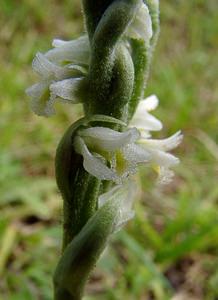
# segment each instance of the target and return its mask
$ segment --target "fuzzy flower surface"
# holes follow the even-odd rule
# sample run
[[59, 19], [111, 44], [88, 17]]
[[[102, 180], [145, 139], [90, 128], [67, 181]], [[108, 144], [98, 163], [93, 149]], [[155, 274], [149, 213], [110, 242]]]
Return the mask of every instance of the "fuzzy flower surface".
[[137, 165], [140, 163], [149, 161], [150, 157], [149, 153], [136, 143], [140, 136], [140, 132], [135, 128], [131, 128], [123, 132], [119, 132], [105, 127], [91, 127], [91, 128], [80, 130], [77, 135], [74, 141], [75, 151], [83, 156], [83, 165], [86, 171], [98, 178], [102, 180], [111, 180], [117, 183], [119, 183], [130, 174], [135, 173]]
[[150, 111], [156, 108], [158, 104], [158, 98], [153, 95], [141, 101], [131, 122], [128, 129], [122, 132], [103, 127], [93, 127], [85, 129], [79, 131], [74, 141], [75, 151], [83, 156], [83, 165], [86, 171], [98, 178], [102, 180], [111, 180], [117, 183], [121, 182], [130, 175], [136, 173], [138, 164], [144, 164], [152, 166], [159, 173], [159, 181], [162, 183], [168, 183], [173, 176], [173, 172], [171, 168], [179, 163], [179, 159], [168, 152], [179, 145], [183, 137], [180, 131], [165, 139], [151, 139], [151, 131], [158, 131], [162, 129], [162, 123], [155, 117], [150, 114]]
[[32, 62], [33, 70], [39, 75], [40, 81], [27, 89], [26, 91], [27, 95], [31, 97], [30, 107], [37, 115], [48, 116], [55, 114], [54, 105], [55, 101], [59, 100], [66, 103], [77, 103], [80, 101], [77, 95], [80, 84], [87, 72], [89, 60], [89, 43], [86, 35], [75, 40], [67, 42], [60, 40], [53, 40], [53, 47], [55, 47], [44, 54], [38, 52]]
[[173, 155], [167, 152], [172, 150], [178, 146], [181, 142], [183, 138], [181, 131], [176, 132], [175, 134], [167, 138], [163, 139], [151, 139], [151, 131], [160, 131], [164, 125], [160, 122], [157, 118], [150, 114], [150, 111], [154, 110], [158, 106], [159, 100], [155, 95], [151, 95], [151, 96], [145, 99], [140, 101], [130, 125], [136, 127], [141, 133], [141, 138], [137, 141], [140, 146], [150, 154], [150, 159], [149, 161], [152, 167], [158, 172], [159, 176], [159, 182], [164, 184], [170, 182], [174, 174], [171, 168], [179, 163], [179, 159]]
[[[63, 103], [75, 104], [80, 102], [78, 91], [81, 83], [87, 75], [88, 71], [91, 52], [88, 36], [85, 35], [77, 39], [69, 41], [65, 41], [58, 39], [54, 39], [52, 44], [53, 48], [45, 53], [38, 52], [33, 60], [32, 65], [33, 69], [39, 76], [39, 82], [30, 87], [26, 90], [26, 94], [31, 98], [30, 105], [32, 111], [38, 115], [47, 117], [55, 114], [54, 105], [56, 101], [60, 101]], [[147, 6], [142, 1], [137, 13], [124, 35], [122, 39], [143, 39], [147, 45], [152, 37], [152, 27], [151, 18]]]

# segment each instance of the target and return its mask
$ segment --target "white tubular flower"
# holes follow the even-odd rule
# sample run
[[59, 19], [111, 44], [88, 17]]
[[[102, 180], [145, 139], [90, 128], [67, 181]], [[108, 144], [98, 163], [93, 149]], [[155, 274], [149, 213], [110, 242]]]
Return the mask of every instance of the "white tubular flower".
[[139, 5], [138, 11], [134, 19], [130, 25], [129, 25], [127, 33], [126, 32], [127, 37], [135, 39], [140, 39], [144, 40], [146, 44], [149, 44], [149, 42], [152, 36], [152, 23], [151, 18], [147, 5], [142, 1], [140, 7]]
[[158, 105], [159, 101], [157, 97], [155, 95], [151, 95], [151, 96], [145, 99], [140, 101], [132, 120], [131, 121], [130, 126], [136, 127], [141, 133], [142, 137], [149, 137], [150, 135], [150, 131], [158, 131], [162, 129], [162, 123], [156, 118], [149, 113], [149, 111], [151, 111], [155, 109]]
[[183, 136], [180, 131], [168, 138], [159, 140], [150, 138], [150, 131], [159, 131], [162, 127], [162, 123], [157, 119], [147, 112], [156, 108], [158, 104], [158, 98], [154, 95], [153, 95], [141, 101], [132, 120], [130, 125], [135, 126], [141, 133], [141, 138], [138, 142], [150, 155], [150, 159], [149, 161], [154, 168], [159, 174], [159, 181], [162, 183], [168, 183], [173, 176], [173, 172], [169, 169], [173, 166], [179, 164], [179, 159], [173, 155], [167, 152], [177, 147], [181, 143]]
[[127, 222], [133, 218], [135, 214], [132, 208], [137, 189], [133, 183], [133, 182], [128, 181], [122, 185], [118, 185], [113, 188], [108, 192], [105, 193], [101, 195], [100, 196], [98, 200], [98, 205], [99, 209], [109, 201], [111, 202], [111, 205], [116, 205], [117, 207], [117, 215], [114, 221], [114, 230], [115, 232], [121, 229]]
[[119, 183], [129, 175], [135, 172], [138, 164], [149, 160], [150, 156], [147, 151], [135, 143], [139, 139], [140, 135], [139, 131], [135, 128], [131, 128], [124, 132], [120, 132], [104, 127], [91, 127], [91, 128], [80, 130], [74, 141], [75, 148], [76, 152], [82, 155], [84, 160], [83, 163], [85, 170], [94, 176], [102, 180], [111, 180], [117, 183]]
[[155, 140], [157, 139], [142, 138], [139, 142], [142, 147], [151, 154], [150, 162], [151, 164], [158, 173], [159, 175], [159, 182], [164, 184], [170, 182], [174, 174], [170, 169], [172, 167], [178, 164], [179, 163], [179, 159], [173, 155], [166, 152], [173, 149], [179, 145], [181, 143], [183, 136], [179, 130], [177, 133], [170, 137], [165, 139]]
[[27, 95], [31, 97], [30, 105], [32, 109], [36, 114], [44, 116], [49, 116], [55, 113], [53, 106], [56, 99], [59, 99], [63, 102], [74, 103], [78, 103], [79, 101], [77, 94], [80, 83], [87, 73], [87, 67], [89, 60], [89, 49], [88, 38], [85, 36], [75, 40], [67, 42], [59, 40], [54, 40], [53, 44], [56, 48], [49, 50], [46, 54], [37, 53], [33, 61], [32, 66], [34, 70], [41, 78], [41, 82], [37, 83], [26, 90]]
[[70, 41], [63, 41], [58, 39], [54, 39], [52, 45], [55, 48], [50, 50], [45, 54], [47, 58], [51, 61], [55, 63], [61, 64], [72, 63], [84, 65], [88, 66], [89, 65], [90, 53], [90, 49], [88, 37], [89, 36], [85, 35], [77, 39]]

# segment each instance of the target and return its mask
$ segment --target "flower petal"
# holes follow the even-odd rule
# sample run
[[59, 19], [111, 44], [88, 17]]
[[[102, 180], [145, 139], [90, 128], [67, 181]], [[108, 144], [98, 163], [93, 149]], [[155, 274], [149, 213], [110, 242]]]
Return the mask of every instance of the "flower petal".
[[55, 82], [50, 85], [50, 90], [53, 96], [54, 95], [63, 98], [63, 99], [72, 101], [73, 103], [77, 103], [79, 102], [76, 94], [77, 92], [82, 79], [83, 78], [69, 78], [71, 79], [67, 79], [60, 81]]
[[26, 91], [25, 91], [28, 96], [34, 98], [38, 98], [42, 96], [43, 94], [48, 88], [50, 82], [48, 81], [44, 81], [33, 85], [26, 89]]
[[161, 167], [169, 167], [175, 165], [177, 165], [179, 163], [179, 159], [173, 155], [159, 150], [147, 149], [146, 147], [146, 149], [151, 155], [151, 162], [152, 162], [160, 166]]
[[141, 101], [140, 101], [132, 120], [131, 119], [130, 126], [134, 126], [138, 128], [139, 130], [144, 131], [158, 131], [162, 129], [162, 124], [157, 118], [147, 112], [154, 109], [158, 106], [159, 99], [154, 95], [151, 95], [151, 96]]
[[181, 131], [179, 131], [175, 133], [175, 134], [168, 138], [160, 140], [154, 139], [148, 139], [144, 140], [144, 144], [145, 144], [149, 147], [151, 147], [155, 149], [158, 149], [162, 151], [167, 151], [171, 150], [175, 148], [181, 143], [183, 136], [181, 133]]
[[150, 96], [140, 101], [138, 106], [137, 108], [137, 112], [138, 110], [143, 112], [145, 111], [149, 111], [148, 112], [153, 110], [156, 109], [159, 103], [159, 100], [156, 95], [150, 95]]
[[77, 39], [70, 41], [53, 40], [53, 46], [57, 47], [55, 48], [50, 50], [45, 54], [48, 59], [53, 62], [58, 63], [73, 62], [77, 64], [83, 64], [88, 65], [89, 63], [90, 55], [90, 51], [89, 40], [87, 35], [85, 35]]
[[45, 78], [48, 78], [54, 76], [54, 74], [60, 72], [61, 67], [60, 67], [49, 61], [46, 57], [46, 56], [41, 53], [37, 53], [34, 59], [33, 58], [32, 66], [35, 71], [40, 75]]
[[54, 39], [52, 42], [52, 46], [56, 48], [60, 48], [60, 47], [72, 45], [72, 41], [66, 41], [59, 39]]
[[127, 32], [127, 36], [131, 37], [129, 38], [142, 39], [147, 43], [149, 42], [151, 37], [152, 37], [152, 23], [148, 8], [145, 3], [142, 2], [141, 6], [140, 6], [136, 15], [133, 21], [130, 25]]
[[128, 145], [123, 148], [123, 154], [126, 160], [131, 164], [131, 163], [136, 164], [143, 162], [145, 162], [149, 161], [151, 156], [149, 152], [147, 151], [142, 147], [136, 144], [133, 143]]
[[105, 127], [90, 127], [92, 128], [85, 129], [80, 131], [80, 136], [81, 136], [85, 139], [86, 143], [92, 147], [97, 147], [100, 149], [108, 151], [113, 151], [122, 147], [125, 145], [132, 143], [139, 139], [140, 135], [139, 131], [135, 128], [132, 128], [128, 130], [123, 132], [119, 132]]
[[159, 170], [159, 176], [158, 181], [157, 183], [161, 185], [169, 184], [172, 180], [174, 176], [174, 172], [173, 171], [169, 169], [164, 167], [160, 167]]
[[78, 136], [77, 136], [74, 141], [75, 148], [76, 152], [82, 155], [84, 159], [83, 164], [85, 170], [89, 173], [98, 178], [102, 180], [111, 180], [116, 181], [117, 177], [115, 173], [109, 168], [103, 160], [98, 157], [96, 157], [90, 153], [83, 139]]
[[151, 131], [157, 131], [161, 130], [163, 126], [161, 122], [155, 117], [145, 111], [143, 115], [144, 116], [134, 116], [132, 120], [131, 121], [130, 126], [133, 126], [140, 130]]
[[49, 94], [49, 81], [43, 81], [43, 82], [36, 84], [32, 86], [26, 90], [27, 95], [31, 97], [30, 106], [30, 107], [35, 114], [42, 116], [49, 116], [54, 114], [55, 112], [53, 106], [54, 102], [54, 98]]

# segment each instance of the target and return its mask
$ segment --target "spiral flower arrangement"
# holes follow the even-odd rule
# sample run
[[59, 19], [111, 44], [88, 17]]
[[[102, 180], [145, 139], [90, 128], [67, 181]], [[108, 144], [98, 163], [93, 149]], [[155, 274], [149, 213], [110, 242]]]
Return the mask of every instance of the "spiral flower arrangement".
[[71, 104], [82, 102], [85, 116], [69, 127], [61, 140], [57, 149], [55, 166], [57, 184], [63, 198], [63, 240], [62, 255], [58, 263], [54, 276], [54, 300], [78, 300], [82, 298], [84, 287], [90, 273], [113, 233], [118, 230], [129, 220], [134, 216], [133, 206], [134, 192], [131, 182], [131, 178], [140, 164], [154, 168], [159, 174], [159, 180], [167, 183], [173, 174], [171, 167], [177, 164], [180, 160], [168, 152], [181, 142], [182, 136], [179, 131], [169, 138], [161, 140], [152, 139], [151, 132], [162, 130], [162, 123], [149, 113], [158, 106], [158, 98], [153, 95], [143, 100], [145, 87], [148, 76], [152, 55], [159, 33], [159, 0], [83, 0], [83, 10], [86, 27], [86, 34], [72, 41], [53, 40], [53, 49], [44, 54], [38, 52], [33, 61], [33, 68], [39, 75], [41, 80], [26, 91], [31, 98], [30, 104], [33, 111], [37, 114], [43, 116], [52, 116], [55, 112], [54, 105], [56, 101]]

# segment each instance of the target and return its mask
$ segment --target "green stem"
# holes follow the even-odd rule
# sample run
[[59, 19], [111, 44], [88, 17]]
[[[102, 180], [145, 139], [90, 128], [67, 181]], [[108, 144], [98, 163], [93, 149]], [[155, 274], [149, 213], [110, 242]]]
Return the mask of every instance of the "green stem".
[[92, 218], [90, 218], [86, 225], [82, 228], [80, 232], [70, 243], [65, 250], [59, 262], [54, 275], [55, 296], [55, 300], [80, 300], [83, 294], [84, 286], [92, 269], [95, 265], [107, 242], [110, 235], [114, 230], [114, 227], [119, 217], [119, 201], [115, 201], [112, 199], [107, 201], [107, 203], [100, 208]]
[[90, 217], [94, 214], [97, 209], [97, 200], [99, 195], [100, 185], [100, 180], [92, 176], [85, 171], [82, 165], [82, 157], [75, 152], [74, 149], [73, 142], [76, 131], [85, 123], [85, 119], [83, 119], [78, 122], [70, 126], [63, 137], [57, 149], [56, 156], [56, 180], [60, 191], [61, 191], [64, 202], [63, 218], [64, 220], [63, 249], [63, 251], [69, 242], [70, 242], [86, 223]]
[[86, 172], [81, 164], [76, 173], [75, 177], [72, 181], [72, 193], [70, 198], [64, 200], [64, 210], [63, 208], [64, 216], [63, 215], [64, 221], [63, 251], [66, 247], [72, 240], [80, 231], [83, 226], [85, 225], [92, 215], [96, 212], [97, 208], [97, 202], [99, 194], [100, 186], [100, 181]]
[[90, 93], [90, 97], [95, 97], [95, 101], [90, 108], [92, 114], [99, 114], [108, 115], [121, 120], [127, 121], [127, 109], [126, 107], [132, 94], [133, 89], [134, 77], [134, 68], [131, 56], [125, 46], [119, 45], [115, 52], [115, 56], [116, 56], [113, 69], [112, 70], [112, 75], [109, 86], [108, 90], [108, 94], [106, 98], [101, 98], [97, 101], [100, 96], [95, 96]]
[[107, 8], [114, 0], [97, 0], [93, 1], [87, 0], [83, 0], [83, 9], [86, 26], [86, 28], [88, 32], [90, 40], [91, 40], [98, 24], [103, 14]]
[[128, 117], [128, 121], [130, 121], [135, 111], [139, 101], [141, 100], [144, 94], [145, 85], [148, 78], [149, 68], [149, 61], [150, 57], [148, 49], [145, 44], [143, 40], [132, 40], [131, 44], [132, 48], [132, 57], [134, 66], [135, 74], [133, 93], [130, 102], [129, 100]]
[[[118, 50], [119, 41], [125, 31], [126, 28], [135, 16], [140, 0], [129, 0], [131, 1], [118, 0], [109, 6], [99, 23], [94, 34], [91, 42], [92, 52], [90, 64], [89, 75], [87, 79], [87, 91], [84, 101], [84, 106], [86, 114], [104, 114], [118, 117], [111, 110], [114, 101], [109, 102], [111, 97], [116, 68], [121, 68], [116, 64], [120, 64], [117, 60], [117, 56], [119, 56], [118, 60], [124, 59], [126, 67], [125, 71], [128, 72], [126, 78], [130, 77], [134, 71], [132, 65], [130, 67], [132, 60], [130, 55], [128, 55], [130, 63], [126, 59], [127, 55], [123, 50], [124, 56], [119, 55], [120, 50]], [[123, 86], [122, 88], [124, 91], [129, 84], [130, 80], [127, 82], [123, 81]], [[127, 100], [120, 99], [116, 103], [122, 102], [121, 107]], [[110, 107], [106, 109], [108, 102]], [[130, 86], [132, 89], [132, 84]]]

